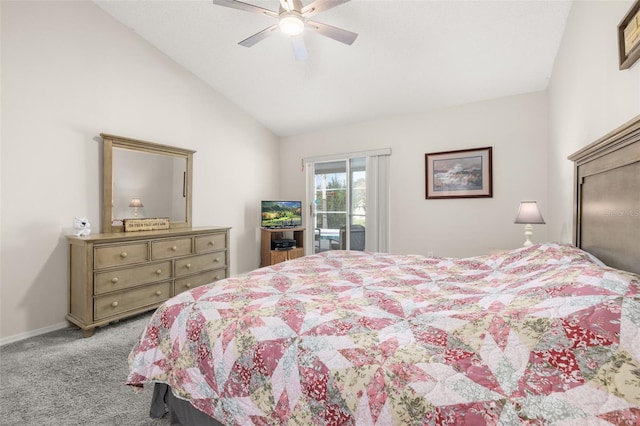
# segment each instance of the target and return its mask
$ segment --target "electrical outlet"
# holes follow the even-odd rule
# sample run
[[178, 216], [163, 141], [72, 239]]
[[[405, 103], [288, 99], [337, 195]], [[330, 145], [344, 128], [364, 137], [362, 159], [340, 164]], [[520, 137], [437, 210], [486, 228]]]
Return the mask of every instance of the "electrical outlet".
[[434, 256], [434, 252], [430, 250], [428, 251], [427, 252], [427, 257], [432, 257]]

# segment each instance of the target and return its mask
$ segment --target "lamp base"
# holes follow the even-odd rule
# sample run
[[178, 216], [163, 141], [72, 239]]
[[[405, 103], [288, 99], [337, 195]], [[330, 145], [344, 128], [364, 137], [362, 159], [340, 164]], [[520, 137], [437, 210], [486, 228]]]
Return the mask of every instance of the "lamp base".
[[526, 240], [525, 241], [523, 245], [525, 247], [533, 245], [533, 243], [531, 239], [532, 235], [532, 230], [533, 228], [531, 224], [526, 224], [524, 228], [525, 228], [525, 232], [524, 232]]

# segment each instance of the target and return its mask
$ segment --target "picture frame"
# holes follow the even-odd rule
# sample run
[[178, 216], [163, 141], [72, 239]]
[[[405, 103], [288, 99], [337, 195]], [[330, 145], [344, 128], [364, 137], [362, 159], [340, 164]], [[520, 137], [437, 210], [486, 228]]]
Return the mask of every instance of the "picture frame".
[[629, 69], [640, 57], [640, 0], [636, 0], [618, 25], [618, 40], [619, 62], [619, 70]]
[[425, 154], [425, 182], [426, 188], [425, 199], [475, 198], [489, 198], [493, 197], [492, 176], [492, 146], [479, 148], [429, 153]]

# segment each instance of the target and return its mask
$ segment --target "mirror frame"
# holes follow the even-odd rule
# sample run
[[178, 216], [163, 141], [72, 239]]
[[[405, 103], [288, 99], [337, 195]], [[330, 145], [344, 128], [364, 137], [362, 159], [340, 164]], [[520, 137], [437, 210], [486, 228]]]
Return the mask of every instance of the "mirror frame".
[[113, 208], [112, 204], [113, 196], [113, 184], [114, 180], [113, 171], [113, 148], [119, 148], [148, 153], [171, 156], [186, 159], [186, 182], [185, 180], [186, 209], [185, 222], [170, 222], [170, 228], [187, 228], [192, 226], [192, 191], [193, 169], [193, 155], [196, 151], [113, 135], [102, 133], [100, 135], [103, 140], [103, 194], [102, 223], [101, 232], [105, 233], [124, 232], [124, 226], [113, 225]]

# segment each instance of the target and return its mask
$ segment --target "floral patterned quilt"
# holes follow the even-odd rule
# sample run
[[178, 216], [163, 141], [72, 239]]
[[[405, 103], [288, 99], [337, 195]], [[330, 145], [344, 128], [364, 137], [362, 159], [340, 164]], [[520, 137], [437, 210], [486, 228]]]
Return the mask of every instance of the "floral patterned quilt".
[[136, 386], [156, 382], [169, 384], [174, 394], [226, 425], [577, 425], [640, 425], [640, 276], [606, 267], [588, 254], [567, 244], [542, 244], [494, 255], [460, 259], [343, 251], [333, 251], [292, 260], [181, 293], [158, 308], [131, 353], [128, 385]]

